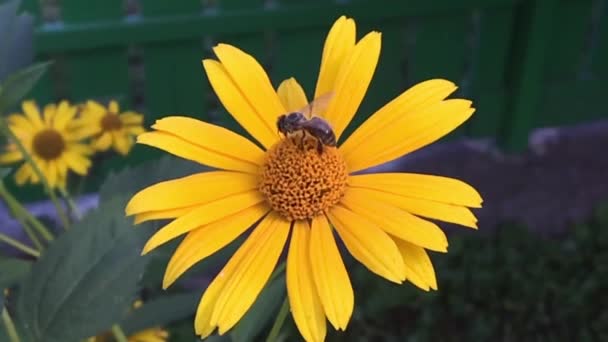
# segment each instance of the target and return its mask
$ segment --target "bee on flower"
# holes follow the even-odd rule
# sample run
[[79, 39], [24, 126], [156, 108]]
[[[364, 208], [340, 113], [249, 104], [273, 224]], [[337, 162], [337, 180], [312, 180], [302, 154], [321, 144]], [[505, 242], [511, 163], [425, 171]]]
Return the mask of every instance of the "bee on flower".
[[[24, 101], [22, 105], [22, 112], [9, 115], [7, 119], [9, 128], [24, 147], [47, 180], [51, 188], [65, 188], [69, 169], [79, 175], [86, 175], [91, 164], [90, 157], [94, 152], [91, 147], [81, 142], [82, 132], [78, 129], [73, 129], [71, 126], [77, 113], [77, 108], [65, 100], [55, 104], [48, 104], [41, 110], [34, 101]], [[18, 163], [22, 163], [15, 173], [15, 180], [18, 185], [22, 185], [28, 182], [35, 184], [40, 182], [39, 177], [30, 164], [24, 161], [24, 157], [17, 147], [14, 142], [9, 141], [0, 155], [0, 165], [8, 165]]]
[[135, 136], [144, 132], [143, 123], [143, 115], [132, 111], [126, 111], [121, 113], [118, 102], [114, 100], [110, 101], [107, 107], [104, 106], [97, 101], [89, 100], [81, 106], [81, 111], [80, 116], [73, 126], [82, 130], [83, 136], [92, 138], [91, 146], [95, 150], [101, 152], [112, 149], [122, 155], [128, 154], [134, 144]]
[[289, 239], [286, 267], [286, 283], [291, 314], [303, 338], [308, 341], [324, 341], [326, 334], [326, 318], [337, 331], [346, 329], [354, 309], [354, 292], [334, 234], [338, 236], [350, 254], [372, 272], [394, 283], [407, 281], [424, 290], [437, 289], [435, 273], [427, 251], [447, 252], [448, 243], [445, 234], [431, 219], [455, 223], [475, 229], [477, 220], [469, 208], [479, 208], [483, 200], [474, 188], [459, 180], [433, 175], [406, 173], [357, 174], [363, 170], [390, 161], [434, 142], [466, 121], [474, 111], [468, 99], [447, 99], [457, 88], [450, 80], [434, 79], [415, 85], [378, 110], [347, 139], [339, 140], [365, 96], [380, 55], [381, 33], [372, 31], [357, 42], [355, 20], [341, 16], [329, 31], [322, 54], [320, 70], [313, 99], [330, 98], [324, 106], [311, 106], [302, 88], [294, 78], [286, 79], [275, 89], [263, 68], [254, 57], [231, 45], [219, 44], [213, 48], [217, 59], [204, 59], [203, 65], [210, 83], [224, 107], [259, 144], [227, 129], [188, 117], [174, 116], [160, 119], [151, 127], [155, 130], [139, 135], [138, 142], [220, 170], [162, 182], [141, 190], [127, 203], [126, 214], [135, 216], [136, 223], [161, 219], [172, 219], [149, 239], [142, 253], [147, 253], [180, 236], [186, 234], [167, 265], [163, 285], [165, 289], [191, 267], [247, 232], [247, 238], [205, 291], [198, 307], [194, 323], [196, 334], [205, 337], [216, 331], [223, 335], [236, 324], [250, 308], [268, 281]]

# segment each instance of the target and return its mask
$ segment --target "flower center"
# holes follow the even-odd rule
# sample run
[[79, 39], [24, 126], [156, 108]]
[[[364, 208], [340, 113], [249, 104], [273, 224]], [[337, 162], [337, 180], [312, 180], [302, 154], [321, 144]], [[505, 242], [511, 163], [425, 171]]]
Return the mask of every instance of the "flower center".
[[273, 209], [289, 220], [308, 219], [321, 214], [326, 210], [340, 201], [344, 194], [348, 178], [346, 163], [335, 147], [324, 146], [322, 154], [318, 152], [316, 140], [308, 136], [301, 144], [301, 136], [283, 139], [268, 150], [261, 174], [259, 189], [264, 195]]
[[34, 135], [33, 142], [33, 149], [36, 154], [41, 158], [47, 160], [51, 160], [55, 159], [60, 156], [65, 148], [65, 142], [63, 138], [60, 133], [55, 130], [51, 129], [46, 129]]
[[123, 124], [118, 115], [114, 113], [109, 112], [104, 115], [104, 116], [101, 120], [101, 126], [104, 131], [108, 131], [117, 130], [121, 129], [123, 126]]

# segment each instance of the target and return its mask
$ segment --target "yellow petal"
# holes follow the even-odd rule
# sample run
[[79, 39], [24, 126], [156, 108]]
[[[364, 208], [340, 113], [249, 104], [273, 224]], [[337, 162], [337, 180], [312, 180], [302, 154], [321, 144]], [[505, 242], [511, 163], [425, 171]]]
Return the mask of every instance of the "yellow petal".
[[142, 114], [140, 114], [133, 112], [125, 112], [119, 116], [120, 119], [124, 125], [127, 125], [142, 124], [144, 118]]
[[51, 160], [46, 163], [46, 168], [45, 166], [46, 171], [45, 176], [51, 188], [55, 188], [58, 182], [57, 183], [58, 177], [58, 171], [57, 166], [55, 160]]
[[[197, 162], [201, 164], [221, 169], [239, 171], [256, 174], [259, 172], [259, 166], [242, 158], [246, 158], [242, 154], [230, 155], [221, 151], [210, 150], [194, 144], [169, 133], [161, 132], [147, 132], [137, 136], [137, 142], [143, 144], [159, 148], [179, 157]], [[221, 146], [222, 141], [216, 141], [217, 146]]]
[[15, 131], [28, 132], [33, 132], [35, 128], [34, 127], [33, 125], [25, 116], [17, 114], [12, 114], [7, 117], [7, 121], [8, 121], [11, 128], [11, 130]]
[[369, 198], [359, 196], [348, 189], [341, 202], [341, 204], [358, 214], [372, 222], [386, 232], [394, 236], [422, 247], [437, 251], [446, 252], [448, 244], [447, 238], [442, 230], [435, 224], [431, 222], [417, 217], [405, 211], [394, 206], [379, 202], [369, 200]]
[[130, 138], [126, 136], [126, 132], [122, 131], [117, 131], [119, 132], [114, 132], [113, 135], [114, 149], [120, 154], [124, 156], [128, 154], [132, 145]]
[[174, 253], [167, 266], [163, 281], [163, 289], [168, 288], [173, 282], [193, 265], [227, 245], [251, 227], [257, 221], [271, 209], [264, 203], [260, 203], [235, 214], [216, 221], [192, 231], [188, 233], [186, 237], [180, 244]]
[[164, 219], [170, 219], [186, 215], [193, 210], [199, 207], [201, 205], [193, 205], [193, 206], [171, 209], [162, 210], [150, 211], [143, 212], [135, 215], [134, 224], [139, 224], [146, 221]]
[[345, 155], [349, 155], [356, 152], [360, 145], [368, 143], [370, 138], [379, 133], [383, 135], [386, 130], [403, 120], [405, 126], [416, 113], [438, 103], [443, 100], [457, 89], [456, 85], [449, 81], [441, 79], [432, 79], [415, 85], [384, 106], [371, 116], [360, 126], [353, 133], [340, 147], [340, 151]]
[[355, 46], [356, 32], [355, 20], [341, 16], [333, 25], [328, 34], [324, 45], [319, 73], [315, 93], [315, 98], [319, 97], [334, 90], [337, 76], [340, 69], [346, 59], [351, 53]]
[[476, 224], [477, 220], [470, 210], [465, 207], [448, 204], [432, 201], [406, 197], [382, 191], [360, 188], [349, 188], [349, 192], [359, 197], [365, 197], [369, 200], [373, 200], [378, 201], [395, 206], [416, 215], [439, 220], [458, 224], [472, 228], [477, 228]]
[[393, 193], [403, 196], [434, 201], [451, 204], [478, 208], [481, 207], [482, 199], [478, 192], [471, 186], [459, 180], [451, 178], [431, 175], [408, 173], [380, 173], [376, 174], [355, 175], [349, 178], [349, 186], [372, 189]]
[[437, 283], [434, 269], [431, 261], [427, 253], [423, 248], [401, 240], [395, 240], [396, 243], [403, 258], [406, 270], [408, 280], [409, 280], [417, 286], [425, 290], [433, 289], [437, 291]]
[[279, 115], [284, 114], [285, 110], [280, 101], [262, 66], [251, 56], [232, 46], [224, 44], [220, 44], [213, 48], [221, 63], [213, 60], [204, 60], [203, 64], [213, 89], [228, 112], [257, 140], [267, 149], [279, 139], [276, 133], [276, 119]]
[[18, 150], [14, 150], [1, 154], [0, 157], [0, 164], [7, 164], [22, 160], [22, 155], [20, 151]]
[[94, 148], [99, 151], [105, 151], [109, 149], [112, 144], [112, 134], [109, 132], [103, 132], [100, 136], [93, 141], [92, 146]]
[[56, 114], [54, 120], [54, 128], [61, 130], [65, 129], [70, 122], [75, 116], [78, 109], [74, 106], [70, 106], [68, 102], [64, 100], [60, 102], [59, 106], [57, 108]]
[[26, 183], [27, 181], [31, 176], [33, 171], [29, 163], [25, 163], [19, 167], [15, 174], [15, 181], [17, 185], [22, 185]]
[[88, 100], [86, 103], [86, 107], [87, 113], [92, 113], [104, 115], [107, 111], [105, 107], [98, 102], [93, 100]]
[[264, 152], [257, 146], [246, 138], [225, 128], [187, 117], [168, 117], [157, 121], [152, 127], [157, 130], [171, 134], [176, 136], [197, 146], [216, 154], [224, 154], [241, 160], [247, 163], [258, 166], [262, 164], [264, 159]]
[[94, 150], [88, 145], [79, 143], [72, 143], [68, 146], [69, 150], [82, 155], [85, 156], [93, 154]]
[[312, 275], [313, 273], [310, 262], [310, 229], [307, 223], [303, 221], [296, 221], [294, 223], [289, 250], [286, 269], [286, 276], [287, 288], [291, 312], [295, 323], [305, 341], [324, 341], [326, 334], [326, 328], [325, 315], [323, 309]]
[[346, 247], [353, 256], [356, 259], [366, 266], [369, 270], [395, 283], [400, 283], [405, 279], [404, 275], [403, 260], [393, 240], [383, 231], [372, 222], [357, 214], [339, 205], [333, 207], [328, 213], [328, 217], [335, 228]]
[[459, 99], [449, 99], [414, 112], [409, 112], [402, 114], [400, 119], [369, 137], [355, 149], [351, 148], [342, 151], [351, 172], [353, 172], [390, 161], [420, 148], [437, 140], [453, 130], [469, 118], [475, 110], [471, 106], [471, 101]]
[[23, 101], [22, 104], [22, 108], [24, 113], [30, 122], [35, 128], [39, 129], [44, 127], [44, 125], [41, 119], [40, 113], [38, 107], [34, 101]]
[[127, 215], [131, 215], [149, 211], [166, 210], [208, 203], [227, 196], [241, 193], [256, 189], [258, 185], [258, 181], [256, 176], [237, 172], [223, 171], [212, 171], [199, 173], [177, 179], [161, 182], [148, 187], [140, 191], [132, 197], [126, 207], [125, 211]]
[[113, 113], [118, 114], [120, 109], [119, 110], [119, 105], [117, 101], [113, 100], [111, 100], [108, 107], [109, 112]]
[[[267, 234], [269, 226], [265, 219], [264, 227], [260, 226], [253, 230], [251, 234], [239, 248], [236, 252], [207, 288], [198, 306], [195, 319], [195, 330], [196, 334], [204, 338], [211, 334], [217, 326], [217, 322], [212, 322], [212, 315], [218, 299], [222, 292], [226, 284], [242, 261], [251, 254], [254, 249], [259, 246], [260, 237]], [[263, 246], [258, 249], [265, 248]]]
[[64, 160], [67, 164], [69, 168], [73, 170], [76, 173], [80, 175], [86, 175], [87, 172], [91, 164], [90, 160], [77, 153], [72, 150], [67, 150], [63, 155]]
[[259, 203], [265, 200], [263, 196], [256, 190], [228, 196], [223, 198], [200, 206], [194, 209], [187, 214], [176, 219], [163, 227], [149, 239], [143, 249], [142, 254], [145, 254], [165, 243], [185, 233], [202, 226], [234, 214]]
[[324, 116], [331, 124], [337, 139], [338, 139], [355, 114], [366, 92], [376, 67], [380, 53], [381, 43], [381, 34], [378, 32], [370, 32], [356, 44], [352, 52], [343, 62], [336, 79], [333, 91], [335, 95], [330, 103]]
[[354, 306], [354, 295], [347, 271], [341, 257], [332, 232], [326, 217], [322, 215], [313, 218], [311, 227], [310, 246], [310, 259], [313, 279], [325, 313], [328, 319], [334, 328], [338, 330], [345, 330], [352, 314]]
[[47, 104], [44, 108], [43, 110], [43, 114], [44, 122], [47, 127], [52, 127], [53, 125], [53, 120], [55, 115], [56, 109], [57, 108], [55, 104]]
[[125, 128], [127, 132], [128, 133], [132, 135], [136, 136], [145, 132], [145, 129], [141, 126], [126, 126]]
[[299, 110], [303, 108], [308, 104], [305, 93], [301, 86], [296, 79], [292, 77], [283, 81], [279, 86], [277, 90], [278, 95], [281, 101], [287, 112], [291, 112]]
[[289, 232], [290, 223], [272, 211], [255, 229], [262, 231], [249, 252], [231, 273], [224, 275], [229, 278], [219, 296], [210, 321], [217, 324], [219, 335], [223, 334], [237, 323], [254, 302], [268, 280], [277, 263], [286, 242]]

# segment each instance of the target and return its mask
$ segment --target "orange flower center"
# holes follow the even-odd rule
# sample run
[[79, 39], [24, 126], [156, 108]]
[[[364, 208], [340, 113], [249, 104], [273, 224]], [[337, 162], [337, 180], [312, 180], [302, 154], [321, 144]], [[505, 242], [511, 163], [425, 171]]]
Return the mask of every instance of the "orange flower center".
[[262, 168], [259, 190], [263, 193], [271, 207], [277, 212], [289, 220], [308, 219], [321, 214], [332, 206], [338, 203], [344, 194], [348, 178], [347, 166], [344, 160], [335, 147], [324, 146], [322, 154], [318, 152], [316, 140], [308, 136], [302, 143], [300, 135], [283, 139], [268, 150], [265, 162]]
[[36, 134], [33, 139], [33, 149], [36, 155], [41, 158], [45, 160], [52, 160], [58, 158], [62, 153], [66, 147], [65, 142], [63, 138], [60, 133], [53, 129], [46, 129]]
[[123, 124], [118, 115], [114, 113], [109, 112], [104, 115], [104, 116], [101, 120], [101, 126], [104, 131], [109, 131], [118, 130], [122, 128]]

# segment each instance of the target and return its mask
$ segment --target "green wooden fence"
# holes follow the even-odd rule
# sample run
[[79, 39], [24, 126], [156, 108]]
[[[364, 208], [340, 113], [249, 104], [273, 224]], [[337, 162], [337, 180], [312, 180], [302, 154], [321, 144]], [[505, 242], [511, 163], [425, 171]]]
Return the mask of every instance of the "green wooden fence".
[[[332, 22], [340, 15], [345, 14], [356, 19], [359, 33], [375, 29], [384, 32], [381, 58], [368, 95], [350, 130], [374, 110], [412, 84], [433, 77], [447, 78], [461, 85], [458, 95], [473, 98], [478, 109], [472, 120], [451, 136], [498, 136], [507, 148], [520, 149], [526, 145], [528, 133], [533, 127], [568, 124], [608, 116], [608, 107], [602, 103], [608, 83], [608, 0], [340, 0], [215, 0], [139, 0], [60, 0], [57, 18], [50, 20], [36, 0], [26, 0], [25, 8], [39, 16], [34, 45], [40, 59], [56, 59], [56, 64], [31, 95], [42, 103], [63, 98], [73, 100], [118, 98], [127, 106], [142, 106], [149, 124], [159, 117], [171, 114], [186, 114], [233, 127], [237, 125], [225, 114], [214, 97], [201, 66], [201, 59], [211, 56], [211, 46], [221, 41], [236, 45], [256, 56], [265, 66], [276, 84], [286, 77], [295, 76], [310, 93], [315, 82], [324, 37]], [[139, 149], [131, 158], [135, 161], [155, 154]]]

